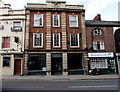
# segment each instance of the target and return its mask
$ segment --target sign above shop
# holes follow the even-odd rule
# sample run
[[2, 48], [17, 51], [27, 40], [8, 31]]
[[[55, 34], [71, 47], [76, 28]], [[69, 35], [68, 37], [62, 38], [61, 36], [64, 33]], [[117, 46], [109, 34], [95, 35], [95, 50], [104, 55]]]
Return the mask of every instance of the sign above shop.
[[114, 57], [114, 56], [113, 52], [108, 52], [104, 53], [88, 53], [88, 57]]

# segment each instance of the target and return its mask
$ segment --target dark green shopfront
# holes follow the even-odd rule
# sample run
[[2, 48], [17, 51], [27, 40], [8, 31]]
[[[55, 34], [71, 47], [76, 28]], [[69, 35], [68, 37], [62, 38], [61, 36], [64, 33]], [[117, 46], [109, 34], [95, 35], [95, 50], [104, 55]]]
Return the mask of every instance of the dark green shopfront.
[[115, 56], [116, 55], [112, 52], [100, 52], [98, 53], [88, 53], [88, 70], [91, 70], [98, 69], [100, 74], [116, 74], [118, 72], [117, 68], [117, 64]]

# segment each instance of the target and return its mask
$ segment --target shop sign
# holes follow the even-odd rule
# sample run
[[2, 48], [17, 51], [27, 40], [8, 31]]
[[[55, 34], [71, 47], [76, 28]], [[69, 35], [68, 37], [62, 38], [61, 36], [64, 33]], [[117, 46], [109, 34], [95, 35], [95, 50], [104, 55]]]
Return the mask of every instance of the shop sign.
[[88, 53], [88, 57], [114, 57], [114, 56], [113, 52], [109, 52], [105, 53]]

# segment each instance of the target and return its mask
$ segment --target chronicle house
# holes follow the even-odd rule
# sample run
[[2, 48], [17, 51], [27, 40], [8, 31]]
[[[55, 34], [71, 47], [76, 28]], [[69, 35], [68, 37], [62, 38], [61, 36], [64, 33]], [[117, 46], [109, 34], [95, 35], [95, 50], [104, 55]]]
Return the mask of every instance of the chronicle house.
[[85, 52], [86, 44], [85, 22], [85, 11], [83, 7], [83, 5], [66, 5], [66, 1], [47, 0], [46, 3], [48, 4], [29, 3], [27, 4], [26, 11], [26, 23], [25, 42], [25, 54], [24, 69], [24, 73], [29, 75], [33, 74], [48, 75], [63, 75], [80, 74], [84, 74], [85, 70], [87, 70], [87, 66], [86, 59], [87, 53]]

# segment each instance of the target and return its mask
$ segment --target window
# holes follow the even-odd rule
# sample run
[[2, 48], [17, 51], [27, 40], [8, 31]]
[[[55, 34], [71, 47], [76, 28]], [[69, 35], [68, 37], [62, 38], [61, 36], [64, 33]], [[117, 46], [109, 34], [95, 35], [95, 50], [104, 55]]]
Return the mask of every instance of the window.
[[104, 68], [108, 68], [108, 63], [107, 59], [99, 58], [94, 58], [90, 59], [90, 65], [91, 69], [93, 69], [98, 68], [96, 69], [102, 68], [100, 69]]
[[34, 26], [37, 27], [42, 27], [43, 25], [43, 14], [34, 14]]
[[93, 34], [96, 35], [101, 35], [102, 33], [101, 29], [97, 28], [93, 30]]
[[96, 41], [97, 42], [93, 42], [93, 49], [96, 50], [104, 50], [104, 42]]
[[69, 15], [70, 23], [70, 27], [78, 27], [78, 15]]
[[56, 47], [60, 47], [60, 33], [54, 33], [53, 36], [53, 46]]
[[46, 54], [29, 54], [29, 56], [28, 60], [29, 58], [28, 63], [28, 73], [30, 74], [34, 74], [32, 73], [36, 74], [45, 75], [46, 69]]
[[10, 57], [3, 57], [3, 67], [9, 67], [10, 65]]
[[22, 29], [21, 25], [21, 21], [15, 21], [14, 23], [13, 21], [13, 26], [12, 30], [14, 30], [21, 31]]
[[73, 47], [79, 47], [79, 34], [73, 33], [71, 34], [70, 35], [70, 46]]
[[0, 25], [0, 30], [3, 30], [4, 28], [4, 26], [2, 25]]
[[2, 49], [3, 48], [10, 48], [10, 37], [3, 37]]
[[43, 33], [34, 33], [33, 36], [33, 47], [43, 47]]
[[53, 26], [56, 27], [60, 27], [60, 15], [56, 14], [54, 14], [53, 17]]

